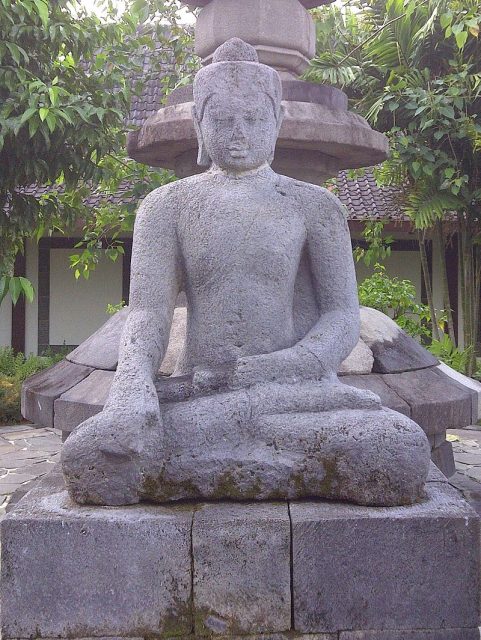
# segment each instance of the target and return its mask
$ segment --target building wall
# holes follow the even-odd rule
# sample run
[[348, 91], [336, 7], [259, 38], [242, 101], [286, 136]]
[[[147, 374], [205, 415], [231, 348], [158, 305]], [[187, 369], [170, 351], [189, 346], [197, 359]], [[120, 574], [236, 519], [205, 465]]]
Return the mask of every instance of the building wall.
[[75, 280], [73, 272], [69, 267], [69, 255], [78, 252], [74, 249], [52, 249], [50, 253], [50, 344], [54, 346], [61, 345], [78, 345], [102, 325], [109, 317], [105, 310], [108, 303], [117, 304], [122, 300], [122, 264], [121, 260], [114, 262], [105, 257], [101, 260], [96, 269], [90, 276], [89, 281], [82, 278]]
[[27, 242], [26, 247], [26, 277], [31, 281], [34, 288], [35, 294], [34, 300], [30, 303], [26, 305], [25, 310], [26, 333], [25, 338], [25, 351], [27, 354], [32, 353], [37, 354], [38, 338], [38, 244], [32, 240]]
[[11, 300], [8, 294], [0, 305], [0, 347], [7, 346], [11, 346], [11, 320], [12, 316], [11, 312], [12, 308]]

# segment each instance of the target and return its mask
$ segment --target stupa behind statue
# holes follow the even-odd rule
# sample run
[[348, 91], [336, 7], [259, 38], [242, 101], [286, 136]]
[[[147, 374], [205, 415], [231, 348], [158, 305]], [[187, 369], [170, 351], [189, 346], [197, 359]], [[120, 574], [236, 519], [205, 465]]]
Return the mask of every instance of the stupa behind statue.
[[[256, 500], [321, 497], [372, 505], [411, 504], [422, 496], [430, 461], [430, 448], [423, 430], [405, 416], [384, 408], [374, 394], [339, 383], [335, 372], [359, 340], [359, 307], [349, 233], [341, 203], [325, 189], [275, 174], [270, 167], [282, 118], [280, 75], [273, 69], [258, 62], [255, 48], [234, 38], [217, 49], [212, 64], [199, 71], [194, 82], [194, 117], [199, 139], [199, 165], [211, 165], [208, 172], [160, 188], [148, 196], [139, 209], [134, 234], [130, 310], [121, 342], [119, 364], [104, 411], [80, 425], [63, 446], [62, 463], [69, 492], [78, 503], [114, 505], [196, 498]], [[159, 404], [154, 379], [166, 351], [175, 301], [181, 289], [186, 292], [188, 316], [185, 350], [176, 374], [194, 376], [192, 398]]]

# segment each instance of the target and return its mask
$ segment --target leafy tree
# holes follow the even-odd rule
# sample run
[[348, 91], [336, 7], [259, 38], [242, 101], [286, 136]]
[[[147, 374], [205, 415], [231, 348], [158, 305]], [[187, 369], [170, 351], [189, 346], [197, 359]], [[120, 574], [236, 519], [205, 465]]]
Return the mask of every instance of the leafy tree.
[[[151, 73], [158, 74], [167, 93], [177, 81], [178, 67], [189, 65], [191, 34], [181, 25], [178, 0], [129, 0], [121, 12], [108, 0], [98, 2], [103, 18], [88, 13], [74, 0], [16, 0], [0, 0], [0, 183], [0, 303], [9, 290], [15, 303], [22, 291], [31, 299], [33, 291], [27, 280], [12, 277], [15, 256], [23, 247], [24, 239], [34, 236], [38, 238], [55, 231], [67, 232], [82, 220], [85, 226], [86, 240], [85, 251], [79, 264], [85, 276], [89, 273], [84, 264], [96, 265], [96, 246], [91, 243], [109, 234], [115, 235], [109, 250], [113, 260], [121, 249], [117, 237], [132, 226], [134, 205], [120, 205], [115, 209], [107, 207], [107, 197], [123, 180], [126, 201], [172, 178], [170, 174], [150, 170], [126, 159], [124, 151], [128, 117], [132, 95], [139, 92], [144, 81], [143, 64], [146, 50], [156, 47], [155, 56], [157, 64], [152, 66]], [[103, 203], [95, 213], [83, 206], [83, 197], [96, 192]], [[45, 187], [40, 191], [31, 189], [32, 185]]]
[[[481, 7], [478, 0], [352, 0], [347, 6], [317, 11], [318, 54], [307, 75], [310, 80], [333, 83], [346, 91], [354, 107], [390, 137], [392, 156], [376, 173], [380, 184], [402, 184], [402, 205], [418, 230], [424, 277], [433, 319], [435, 315], [425, 251], [426, 232], [437, 234], [442, 246], [453, 231], [458, 232], [465, 346], [474, 347], [479, 327], [481, 276], [481, 52], [480, 40]], [[447, 313], [450, 338], [455, 341], [445, 263], [443, 259], [444, 305]], [[474, 356], [468, 362], [467, 372], [473, 372]]]

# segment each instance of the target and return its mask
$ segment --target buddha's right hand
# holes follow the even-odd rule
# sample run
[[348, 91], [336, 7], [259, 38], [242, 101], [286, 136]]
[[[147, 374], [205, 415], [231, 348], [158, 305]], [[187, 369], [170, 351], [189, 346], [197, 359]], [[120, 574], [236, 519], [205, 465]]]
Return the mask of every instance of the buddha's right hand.
[[71, 496], [76, 502], [84, 504], [121, 505], [139, 503], [143, 478], [142, 470], [147, 461], [160, 458], [163, 432], [161, 417], [158, 405], [143, 407], [132, 402], [129, 410], [125, 404], [117, 410], [111, 405], [103, 411], [82, 423], [68, 438], [64, 444], [61, 455], [61, 463], [68, 489]]

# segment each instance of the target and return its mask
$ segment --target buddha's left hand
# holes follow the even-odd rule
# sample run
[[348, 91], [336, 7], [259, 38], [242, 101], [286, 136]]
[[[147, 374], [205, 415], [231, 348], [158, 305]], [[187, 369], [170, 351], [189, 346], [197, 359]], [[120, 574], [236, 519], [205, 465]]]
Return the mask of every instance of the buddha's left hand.
[[286, 382], [315, 377], [312, 371], [303, 371], [300, 361], [293, 349], [288, 349], [277, 352], [238, 358], [232, 379], [232, 388], [239, 388], [246, 387], [256, 384], [274, 381], [281, 382]]

